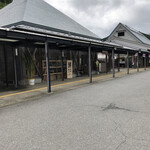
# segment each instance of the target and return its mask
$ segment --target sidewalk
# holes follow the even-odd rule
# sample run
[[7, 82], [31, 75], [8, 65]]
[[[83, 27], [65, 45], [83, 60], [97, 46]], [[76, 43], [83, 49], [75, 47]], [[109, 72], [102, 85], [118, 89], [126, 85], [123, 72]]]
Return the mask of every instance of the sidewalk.
[[[87, 77], [79, 77], [72, 79], [68, 79], [64, 81], [58, 81], [52, 82], [52, 93], [47, 93], [47, 85], [45, 84], [40, 84], [33, 87], [30, 87], [25, 89], [21, 89], [10, 91], [1, 92], [0, 95], [0, 107], [4, 107], [10, 105], [16, 104], [22, 102], [31, 100], [35, 100], [39, 99], [44, 96], [48, 96], [55, 93], [58, 93], [66, 91], [85, 86], [90, 85], [89, 82], [89, 78]], [[121, 69], [120, 73], [119, 71], [118, 73], [116, 69], [116, 78], [112, 78], [112, 73], [97, 75], [93, 75], [93, 82], [92, 84], [99, 82], [102, 82], [127, 76], [127, 69]], [[137, 69], [130, 69], [130, 75], [137, 73]], [[144, 71], [144, 69], [142, 68], [140, 68], [140, 72], [139, 73]], [[149, 72], [150, 68], [147, 68], [147, 72], [148, 70]]]

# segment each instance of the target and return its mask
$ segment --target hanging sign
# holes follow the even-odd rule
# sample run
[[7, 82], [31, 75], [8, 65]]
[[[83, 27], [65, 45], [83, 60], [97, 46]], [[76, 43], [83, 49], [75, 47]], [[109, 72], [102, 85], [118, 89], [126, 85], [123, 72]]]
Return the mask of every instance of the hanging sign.
[[106, 54], [107, 55], [108, 55], [108, 51], [102, 51], [102, 53]]
[[68, 79], [73, 78], [73, 64], [72, 60], [67, 60], [67, 77]]
[[144, 59], [146, 56], [146, 54], [143, 54]]
[[97, 53], [97, 58], [100, 59], [106, 59], [106, 54], [101, 53]]

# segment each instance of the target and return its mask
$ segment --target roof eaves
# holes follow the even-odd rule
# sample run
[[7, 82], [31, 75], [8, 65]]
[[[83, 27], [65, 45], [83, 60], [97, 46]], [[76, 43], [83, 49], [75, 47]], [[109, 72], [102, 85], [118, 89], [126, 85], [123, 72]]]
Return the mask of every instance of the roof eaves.
[[52, 28], [39, 25], [30, 23], [28, 22], [22, 21], [24, 22], [20, 22], [16, 24], [13, 24], [5, 27], [10, 28], [11, 28], [11, 27], [15, 29], [22, 30], [27, 30], [35, 32], [41, 32], [45, 33], [48, 32], [52, 33], [53, 31], [53, 33], [62, 34], [66, 34], [72, 36], [76, 36], [84, 38], [88, 38], [89, 40], [89, 38], [95, 40], [102, 40], [99, 38], [97, 38], [84, 35], [71, 32], [65, 31], [58, 29], [56, 29]]
[[[68, 37], [64, 35], [65, 36], [55, 35], [50, 34], [52, 35], [50, 35], [41, 33], [37, 33], [26, 31], [21, 31], [13, 29], [7, 28], [0, 28], [0, 30], [3, 30], [8, 32], [11, 31], [9, 32], [14, 32], [19, 33], [32, 35], [45, 37], [48, 38], [60, 39], [70, 41], [76, 41], [82, 43], [97, 45], [105, 46], [113, 48], [114, 47], [118, 48], [122, 48], [120, 45], [107, 42], [103, 42], [99, 40], [98, 42], [98, 40], [88, 39], [83, 39], [75, 37]], [[12, 36], [11, 38], [13, 38]]]

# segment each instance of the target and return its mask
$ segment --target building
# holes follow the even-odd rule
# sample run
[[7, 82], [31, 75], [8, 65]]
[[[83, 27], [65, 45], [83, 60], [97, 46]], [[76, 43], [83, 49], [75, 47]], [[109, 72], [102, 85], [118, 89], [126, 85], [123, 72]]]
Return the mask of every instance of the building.
[[143, 33], [132, 28], [128, 26], [121, 23], [120, 22], [110, 35], [107, 40], [108, 42], [112, 42], [122, 45], [132, 48], [137, 49], [141, 49], [145, 51], [148, 51], [146, 50], [150, 49], [150, 41]]
[[[48, 91], [51, 92], [51, 80], [71, 78], [75, 76], [85, 75], [89, 75], [90, 82], [92, 82], [92, 73], [96, 72], [96, 67], [97, 53], [101, 52], [105, 52], [105, 54], [109, 60], [105, 60], [106, 70], [107, 71], [112, 68], [114, 60], [114, 49], [116, 53], [136, 53], [138, 50], [120, 46], [121, 45], [106, 42], [102, 42], [100, 38], [96, 35], [70, 18], [59, 11], [44, 1], [42, 0], [14, 0], [12, 3], [0, 10], [0, 61], [1, 65], [0, 72], [0, 86], [3, 88], [4, 85], [9, 86], [13, 85], [16, 89], [19, 86], [27, 84], [27, 79], [32, 79], [34, 78], [36, 82], [47, 82], [48, 86]], [[147, 53], [147, 52], [142, 50], [142, 52]], [[114, 70], [113, 73], [114, 76]]]
[[[107, 39], [108, 42], [112, 42], [117, 44], [139, 50], [139, 51], [143, 50], [141, 51], [146, 51], [150, 50], [150, 41], [143, 33], [132, 28], [128, 26], [121, 23], [120, 22], [117, 26], [112, 32]], [[143, 67], [144, 63], [144, 59], [143, 61], [141, 56], [140, 66]], [[135, 65], [137, 63], [134, 63], [135, 60], [133, 56], [132, 61]]]

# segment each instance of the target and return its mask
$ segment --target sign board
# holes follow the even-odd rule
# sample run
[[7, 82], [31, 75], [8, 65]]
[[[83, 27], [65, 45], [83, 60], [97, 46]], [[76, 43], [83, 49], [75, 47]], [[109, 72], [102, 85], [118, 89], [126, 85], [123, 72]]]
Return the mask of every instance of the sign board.
[[136, 53], [135, 56], [136, 58], [138, 55], [138, 53]]
[[106, 59], [106, 54], [101, 53], [97, 53], [97, 59], [100, 59], [98, 60], [102, 59]]
[[67, 60], [67, 78], [69, 79], [73, 78], [73, 61], [71, 60]]
[[107, 55], [108, 55], [108, 51], [102, 51], [102, 53], [106, 54]]
[[143, 54], [144, 59], [146, 56], [146, 54]]

